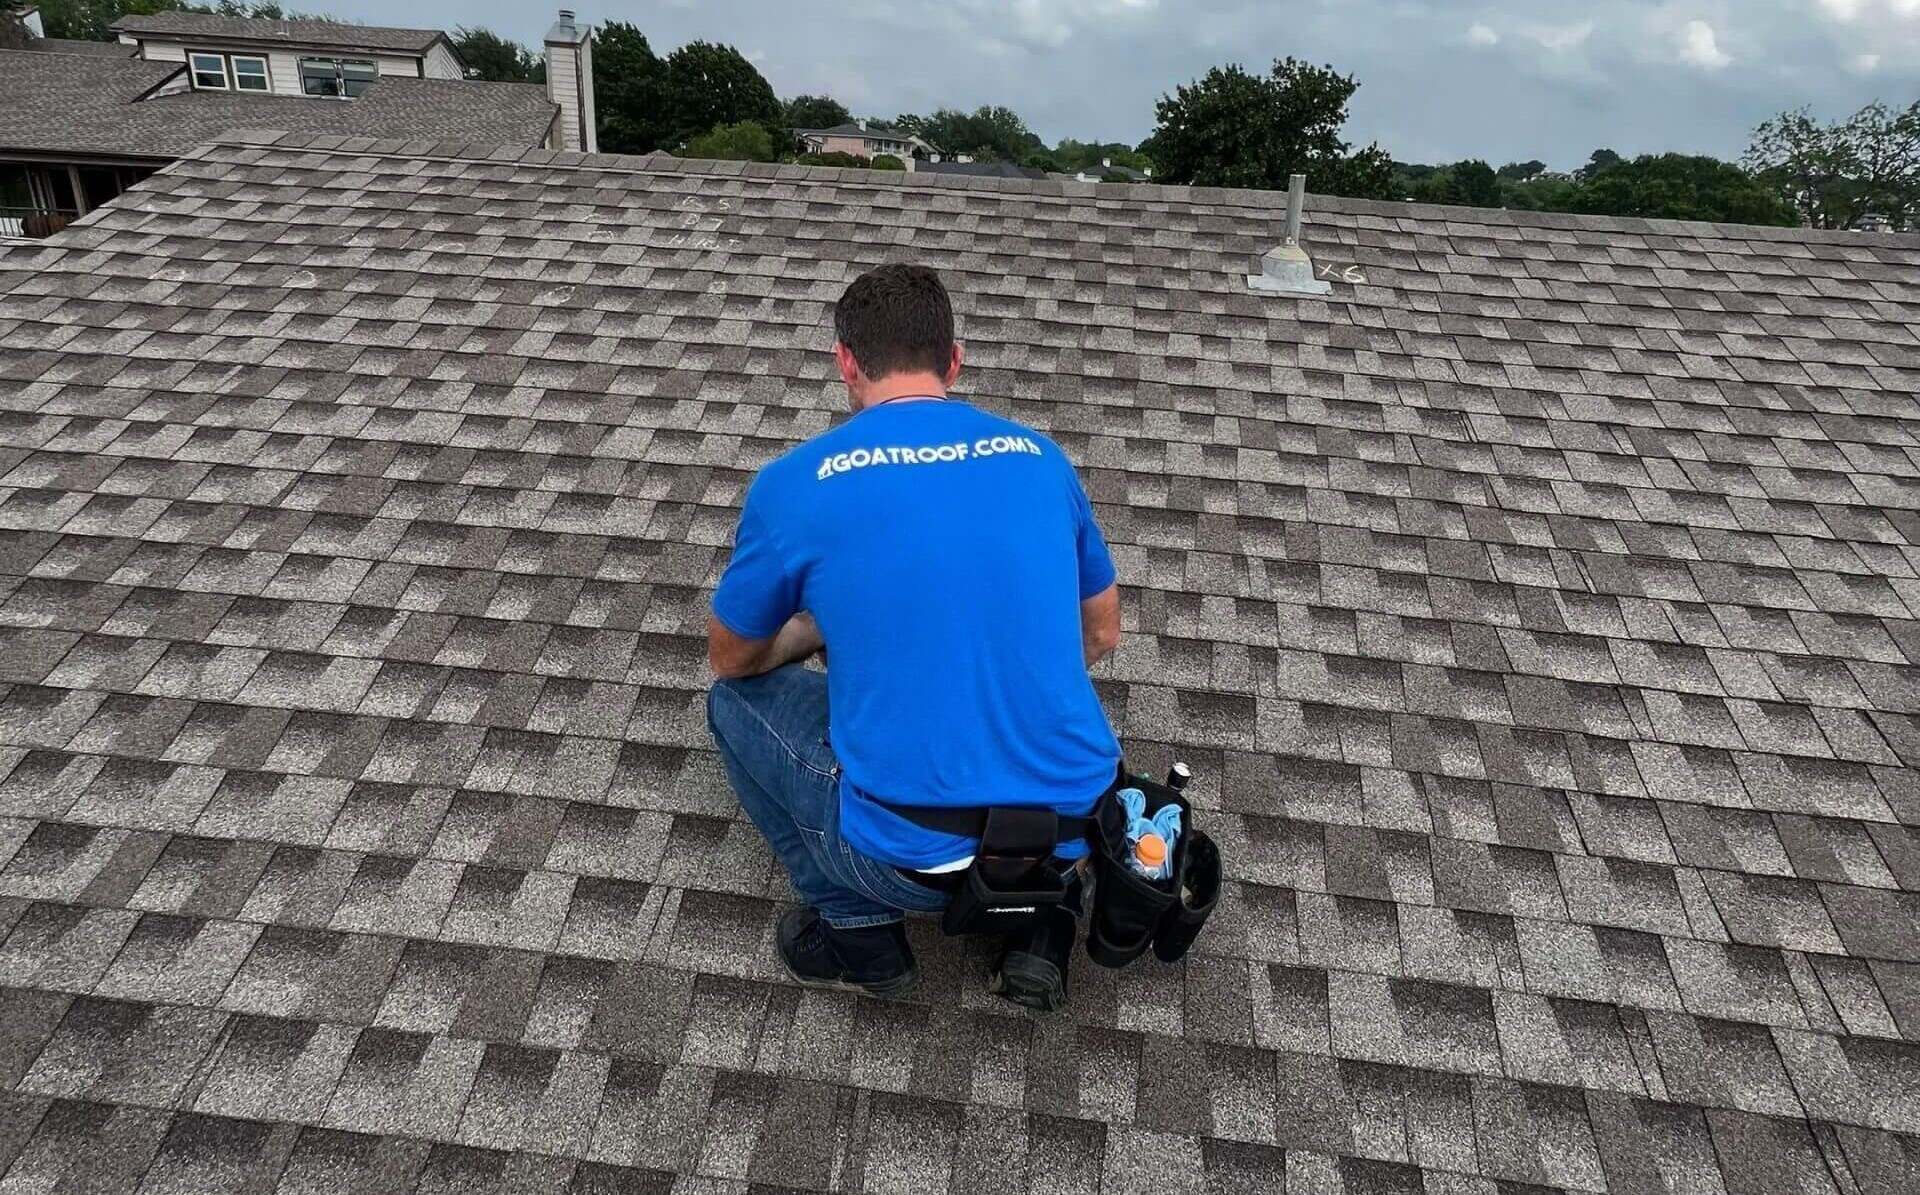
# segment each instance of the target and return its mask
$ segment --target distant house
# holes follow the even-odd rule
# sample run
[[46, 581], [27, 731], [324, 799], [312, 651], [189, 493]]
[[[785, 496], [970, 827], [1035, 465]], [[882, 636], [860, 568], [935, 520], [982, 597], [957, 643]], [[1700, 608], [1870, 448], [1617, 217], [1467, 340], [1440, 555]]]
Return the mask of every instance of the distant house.
[[793, 132], [810, 153], [844, 153], [870, 158], [882, 154], [894, 155], [907, 163], [938, 160], [939, 155], [933, 146], [917, 136], [899, 130], [869, 128], [864, 119], [827, 129], [800, 129]]
[[[119, 40], [103, 43], [33, 37], [24, 48], [0, 53], [0, 235], [42, 236], [63, 227], [165, 165], [229, 129], [247, 127], [299, 133], [497, 143], [516, 147], [595, 150], [590, 29], [564, 10], [544, 41], [549, 68], [545, 85], [471, 82], [452, 42], [442, 31], [363, 26], [315, 20], [267, 20], [183, 12], [121, 17], [111, 28]], [[36, 13], [22, 21], [30, 35], [42, 29]]]
[[1106, 181], [1108, 176], [1117, 174], [1125, 177], [1130, 182], [1148, 182], [1152, 180], [1152, 170], [1141, 171], [1122, 165], [1115, 165], [1111, 158], [1103, 158], [1100, 169], [1084, 168], [1072, 174], [1062, 174], [1060, 177], [1082, 182], [1095, 182]]
[[137, 56], [146, 61], [186, 63], [190, 69], [188, 81], [192, 89], [327, 98], [359, 98], [381, 77], [465, 80], [465, 67], [448, 36], [442, 31], [362, 26], [316, 20], [267, 20], [185, 12], [166, 12], [122, 17], [110, 26], [122, 44], [134, 46]]

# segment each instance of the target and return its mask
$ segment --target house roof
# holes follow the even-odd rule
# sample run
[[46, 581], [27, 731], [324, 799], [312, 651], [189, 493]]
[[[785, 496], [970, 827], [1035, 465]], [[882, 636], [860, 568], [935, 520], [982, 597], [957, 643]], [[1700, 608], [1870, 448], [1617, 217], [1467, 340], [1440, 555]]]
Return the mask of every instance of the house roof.
[[122, 59], [132, 57], [135, 53], [135, 47], [116, 41], [107, 42], [60, 38], [34, 38], [22, 46], [12, 48], [32, 52], [75, 54]]
[[138, 37], [207, 38], [228, 42], [273, 43], [416, 55], [424, 55], [435, 42], [447, 40], [443, 31], [373, 26], [309, 19], [274, 20], [177, 11], [122, 16], [110, 25], [111, 32]]
[[[1280, 233], [1282, 196], [1236, 191], [943, 177], [265, 135], [202, 148], [40, 247], [0, 251], [0, 1071], [8, 1187], [338, 1190], [717, 1190], [1426, 1192], [1913, 1191], [1920, 1063], [1918, 684], [1920, 245], [1913, 239], [1311, 199], [1304, 241], [1341, 279], [1324, 301], [1252, 294], [1241, 276]], [[705, 606], [752, 470], [842, 416], [828, 345], [830, 303], [861, 269], [909, 256], [946, 272], [969, 351], [968, 396], [1052, 435], [1080, 466], [1125, 584], [1126, 634], [1096, 684], [1139, 766], [1191, 761], [1200, 820], [1226, 852], [1228, 887], [1192, 958], [1110, 972], [1076, 961], [1070, 1010], [1046, 1020], [984, 994], [985, 949], [912, 926], [924, 975], [915, 999], [892, 1005], [791, 987], [770, 943], [787, 889], [729, 793], [702, 723]]]
[[292, 127], [308, 134], [446, 136], [532, 146], [544, 140], [557, 110], [540, 85], [381, 76], [362, 97], [347, 102], [288, 96], [177, 91], [173, 94], [151, 94], [184, 70], [183, 64], [0, 51], [0, 109], [19, 115], [0, 124], [0, 151], [170, 159], [233, 127]]
[[856, 123], [849, 122], [841, 125], [822, 129], [794, 129], [796, 135], [831, 136], [909, 142], [915, 139], [914, 135], [901, 130], [885, 129], [874, 127], [863, 127]]

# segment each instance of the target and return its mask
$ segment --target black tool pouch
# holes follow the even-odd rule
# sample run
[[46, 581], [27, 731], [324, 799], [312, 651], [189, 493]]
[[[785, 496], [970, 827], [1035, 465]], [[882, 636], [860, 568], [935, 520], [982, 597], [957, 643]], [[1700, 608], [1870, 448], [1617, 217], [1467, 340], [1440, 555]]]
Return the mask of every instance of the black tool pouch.
[[[1137, 777], [1124, 782], [1144, 793], [1147, 817], [1170, 803], [1182, 809], [1182, 833], [1175, 839], [1172, 878], [1153, 882], [1129, 867], [1123, 817], [1100, 818], [1101, 840], [1094, 851], [1095, 887], [1086, 943], [1088, 956], [1105, 967], [1122, 967], [1145, 953], [1178, 903], [1177, 895], [1192, 852], [1191, 808], [1182, 796], [1169, 787]], [[1111, 793], [1101, 800], [1118, 802]]]
[[976, 855], [943, 915], [942, 928], [947, 935], [1004, 934], [1020, 931], [1037, 915], [1065, 899], [1071, 867], [1054, 858], [1060, 831], [1058, 813], [1046, 808], [996, 807], [988, 810]]
[[1178, 878], [1177, 898], [1159, 925], [1152, 942], [1156, 957], [1165, 962], [1175, 962], [1183, 957], [1194, 942], [1218, 900], [1221, 878], [1221, 858], [1217, 847], [1207, 835], [1196, 830], [1184, 835], [1185, 851]]

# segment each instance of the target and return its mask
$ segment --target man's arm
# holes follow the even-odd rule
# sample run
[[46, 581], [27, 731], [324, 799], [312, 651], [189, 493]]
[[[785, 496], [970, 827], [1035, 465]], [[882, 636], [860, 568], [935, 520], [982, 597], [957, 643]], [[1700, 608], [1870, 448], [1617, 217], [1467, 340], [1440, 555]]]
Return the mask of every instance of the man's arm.
[[709, 616], [709, 664], [716, 676], [727, 680], [759, 675], [790, 663], [804, 660], [825, 647], [814, 618], [804, 610], [789, 619], [774, 636], [752, 641], [728, 629], [717, 617]]
[[1081, 620], [1084, 652], [1087, 667], [1091, 668], [1117, 646], [1121, 632], [1121, 611], [1118, 587], [1116, 583], [1081, 603]]

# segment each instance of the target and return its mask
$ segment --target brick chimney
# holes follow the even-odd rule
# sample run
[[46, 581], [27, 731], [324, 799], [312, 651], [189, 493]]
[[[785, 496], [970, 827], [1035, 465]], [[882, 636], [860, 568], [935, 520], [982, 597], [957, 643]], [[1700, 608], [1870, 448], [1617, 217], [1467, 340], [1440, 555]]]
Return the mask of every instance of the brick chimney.
[[559, 126], [554, 148], [597, 152], [593, 80], [591, 25], [576, 22], [573, 10], [560, 9], [556, 23], [545, 34], [546, 84], [550, 99], [560, 108]]

